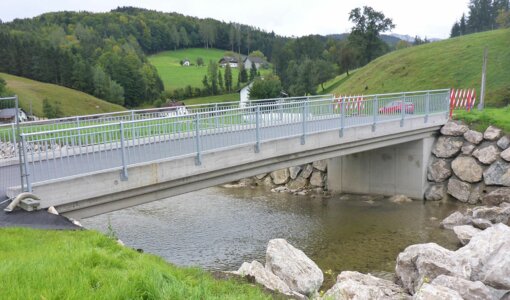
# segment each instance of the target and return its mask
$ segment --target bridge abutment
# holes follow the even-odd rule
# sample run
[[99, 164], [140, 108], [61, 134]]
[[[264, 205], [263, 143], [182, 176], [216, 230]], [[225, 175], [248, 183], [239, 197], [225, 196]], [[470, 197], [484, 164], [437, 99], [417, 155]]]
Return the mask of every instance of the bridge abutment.
[[435, 138], [433, 137], [428, 137], [419, 140], [377, 149], [358, 153], [350, 154], [329, 159], [328, 164], [328, 189], [333, 192], [356, 193], [371, 193], [392, 196], [390, 195], [402, 194], [414, 198], [422, 199], [427, 187], [427, 168]]

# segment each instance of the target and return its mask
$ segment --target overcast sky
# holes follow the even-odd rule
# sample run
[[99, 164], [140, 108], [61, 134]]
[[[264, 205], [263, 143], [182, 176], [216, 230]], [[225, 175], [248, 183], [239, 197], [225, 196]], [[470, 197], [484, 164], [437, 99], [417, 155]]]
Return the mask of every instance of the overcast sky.
[[392, 31], [395, 33], [432, 38], [448, 38], [452, 24], [467, 10], [468, 0], [409, 0], [405, 1], [389, 0], [259, 0], [252, 1], [238, 0], [218, 0], [212, 1], [198, 0], [59, 0], [0, 0], [0, 19], [5, 22], [18, 18], [24, 18], [36, 16], [46, 12], [67, 10], [78, 11], [106, 12], [119, 6], [134, 6], [166, 12], [175, 12], [202, 18], [208, 17], [228, 22], [231, 21], [258, 27], [267, 31], [273, 31], [277, 34], [288, 36], [301, 36], [311, 34], [327, 34], [348, 32], [352, 26], [348, 19], [348, 14], [351, 9], [366, 5], [384, 13], [388, 17], [392, 18], [396, 28]]

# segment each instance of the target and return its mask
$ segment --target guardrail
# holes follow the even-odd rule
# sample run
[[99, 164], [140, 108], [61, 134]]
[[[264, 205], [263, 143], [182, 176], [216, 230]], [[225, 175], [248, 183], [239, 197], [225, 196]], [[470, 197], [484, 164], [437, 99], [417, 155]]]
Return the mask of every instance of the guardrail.
[[130, 165], [167, 158], [194, 155], [197, 164], [201, 164], [203, 152], [244, 145], [253, 145], [255, 153], [260, 151], [261, 143], [266, 141], [292, 137], [301, 137], [301, 143], [305, 144], [307, 135], [325, 131], [338, 130], [340, 138], [345, 128], [367, 125], [372, 125], [372, 130], [377, 130], [377, 123], [399, 120], [402, 127], [406, 119], [420, 117], [427, 123], [429, 114], [449, 114], [449, 89], [414, 92], [372, 95], [361, 97], [321, 97], [296, 99], [292, 101], [280, 101], [280, 99], [268, 99], [249, 103], [244, 107], [218, 109], [183, 115], [173, 115], [137, 120], [132, 120], [21, 134], [28, 192], [31, 190], [31, 183], [35, 182], [116, 168], [120, 169], [123, 180], [128, 178], [128, 169]]

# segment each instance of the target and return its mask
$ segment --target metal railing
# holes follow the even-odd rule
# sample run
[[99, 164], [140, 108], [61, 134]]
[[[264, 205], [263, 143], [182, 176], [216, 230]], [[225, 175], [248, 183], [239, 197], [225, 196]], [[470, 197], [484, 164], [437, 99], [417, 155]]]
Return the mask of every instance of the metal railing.
[[399, 120], [402, 127], [406, 119], [421, 118], [427, 123], [429, 115], [448, 113], [449, 90], [433, 90], [427, 91], [373, 95], [361, 97], [321, 97], [294, 99], [293, 101], [282, 101], [278, 99], [267, 99], [249, 103], [244, 107], [223, 107], [216, 110], [207, 110], [181, 115], [173, 115], [53, 130], [27, 133], [21, 134], [25, 167], [27, 171], [28, 191], [35, 182], [112, 169], [120, 169], [122, 180], [129, 177], [128, 167], [132, 165], [167, 158], [174, 158], [193, 155], [197, 164], [202, 164], [202, 154], [209, 151], [245, 145], [253, 145], [255, 152], [259, 152], [263, 142], [292, 137], [300, 137], [302, 144], [306, 143], [307, 136], [314, 133], [337, 130], [341, 138], [345, 128], [367, 125], [371, 125], [373, 131], [377, 131], [377, 125], [384, 122]]

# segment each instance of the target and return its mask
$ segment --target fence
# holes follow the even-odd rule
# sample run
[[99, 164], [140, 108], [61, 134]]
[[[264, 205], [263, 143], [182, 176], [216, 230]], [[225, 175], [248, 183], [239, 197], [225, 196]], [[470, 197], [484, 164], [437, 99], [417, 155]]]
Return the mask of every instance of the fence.
[[371, 124], [374, 131], [379, 123], [399, 120], [402, 127], [406, 119], [420, 117], [427, 123], [429, 114], [447, 114], [449, 109], [449, 90], [428, 91], [364, 96], [355, 100], [351, 97], [330, 97], [297, 98], [292, 100], [268, 99], [248, 103], [245, 107], [218, 106], [218, 110], [206, 110], [180, 115], [173, 115], [92, 125], [36, 132], [22, 133], [24, 164], [28, 174], [27, 189], [31, 190], [31, 184], [35, 182], [116, 168], [120, 169], [123, 179], [128, 177], [128, 166], [160, 159], [193, 155], [200, 165], [203, 152], [244, 145], [253, 145], [256, 152], [260, 150], [261, 142], [291, 137], [300, 137], [302, 144], [306, 142], [307, 135], [337, 129], [341, 137], [345, 128]]
[[470, 111], [474, 107], [476, 100], [476, 92], [474, 88], [472, 89], [451, 89], [450, 94], [450, 112], [449, 117], [452, 118], [454, 109], [464, 109]]

